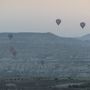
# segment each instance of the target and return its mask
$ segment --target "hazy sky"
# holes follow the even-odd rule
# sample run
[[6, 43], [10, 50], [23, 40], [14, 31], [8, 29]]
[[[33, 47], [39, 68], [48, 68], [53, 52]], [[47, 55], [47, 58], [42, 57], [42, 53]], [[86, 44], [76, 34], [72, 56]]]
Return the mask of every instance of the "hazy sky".
[[[90, 0], [0, 0], [0, 32], [34, 32], [52, 32], [61, 36], [80, 36], [85, 34], [90, 33]], [[58, 18], [62, 19], [62, 22], [59, 28], [55, 22], [55, 20]], [[83, 21], [87, 23], [87, 24], [85, 28], [83, 29], [82, 30], [79, 23]]]

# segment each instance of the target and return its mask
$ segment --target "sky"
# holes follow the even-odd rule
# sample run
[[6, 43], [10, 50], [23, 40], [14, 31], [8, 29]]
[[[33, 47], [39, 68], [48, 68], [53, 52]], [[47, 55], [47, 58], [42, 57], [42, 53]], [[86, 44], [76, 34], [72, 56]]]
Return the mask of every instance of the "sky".
[[[68, 37], [76, 37], [84, 35], [90, 33], [90, 0], [0, 0], [0, 32], [51, 32], [61, 36]], [[85, 22], [86, 24], [85, 28], [83, 30], [80, 26], [80, 22]], [[56, 19], [59, 18], [62, 20], [62, 21], [60, 25], [58, 26], [56, 23]]]

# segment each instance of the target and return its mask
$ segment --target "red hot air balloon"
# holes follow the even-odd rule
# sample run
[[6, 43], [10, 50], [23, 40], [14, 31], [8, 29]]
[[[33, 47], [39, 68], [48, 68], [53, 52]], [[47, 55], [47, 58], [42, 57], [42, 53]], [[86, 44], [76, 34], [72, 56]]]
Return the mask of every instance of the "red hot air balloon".
[[80, 25], [82, 28], [83, 29], [85, 27], [86, 23], [85, 22], [81, 22]]
[[61, 21], [61, 19], [56, 19], [56, 22], [58, 26], [60, 25]]
[[15, 48], [14, 47], [10, 47], [10, 51], [15, 58], [16, 56], [17, 53]]

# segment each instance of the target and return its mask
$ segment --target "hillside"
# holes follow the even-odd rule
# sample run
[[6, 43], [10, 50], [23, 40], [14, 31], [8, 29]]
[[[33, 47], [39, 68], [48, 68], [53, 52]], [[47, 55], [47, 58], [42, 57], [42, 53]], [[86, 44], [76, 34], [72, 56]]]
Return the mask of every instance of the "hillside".
[[81, 39], [79, 40], [88, 41], [90, 40], [90, 34], [86, 34], [88, 35], [85, 35], [79, 38]]
[[[38, 76], [49, 77], [80, 77], [78, 76], [84, 77], [88, 77], [89, 75], [90, 70], [88, 69], [90, 65], [89, 62], [90, 62], [89, 57], [90, 59], [90, 48], [85, 46], [83, 41], [73, 38], [65, 38], [57, 36], [51, 33], [11, 33], [13, 34], [13, 38], [11, 39], [8, 38], [8, 33], [1, 33], [0, 36], [0, 74], [4, 76], [15, 76], [19, 75], [22, 76], [26, 76], [30, 77], [31, 76], [35, 76], [40, 77]], [[16, 51], [16, 57], [13, 57], [13, 56], [9, 49], [11, 48], [9, 47], [14, 47]]]
[[[38, 46], [44, 45], [44, 46], [48, 44], [51, 45], [49, 44], [54, 45], [58, 44], [71, 45], [76, 45], [74, 46], [79, 45], [83, 46], [86, 44], [84, 42], [78, 39], [74, 38], [66, 38], [57, 36], [54, 34], [49, 32], [47, 33], [11, 33], [13, 34], [13, 38], [12, 41], [14, 44], [17, 43], [22, 43], [24, 45], [25, 44], [33, 46], [33, 45]], [[1, 33], [0, 36], [0, 41], [6, 43], [8, 43], [9, 42], [8, 33]]]

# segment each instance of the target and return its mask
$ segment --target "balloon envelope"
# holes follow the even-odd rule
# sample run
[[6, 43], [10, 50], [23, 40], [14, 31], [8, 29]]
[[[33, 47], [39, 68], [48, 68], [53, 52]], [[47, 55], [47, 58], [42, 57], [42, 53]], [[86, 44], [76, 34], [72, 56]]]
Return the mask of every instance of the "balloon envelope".
[[14, 47], [10, 47], [10, 51], [14, 57], [15, 56], [16, 56], [17, 53], [15, 48]]
[[61, 21], [60, 19], [56, 19], [57, 26], [58, 25], [60, 25]]
[[8, 38], [11, 40], [13, 38], [13, 34], [8, 34]]
[[86, 24], [85, 22], [81, 22], [80, 25], [83, 29], [84, 28]]

